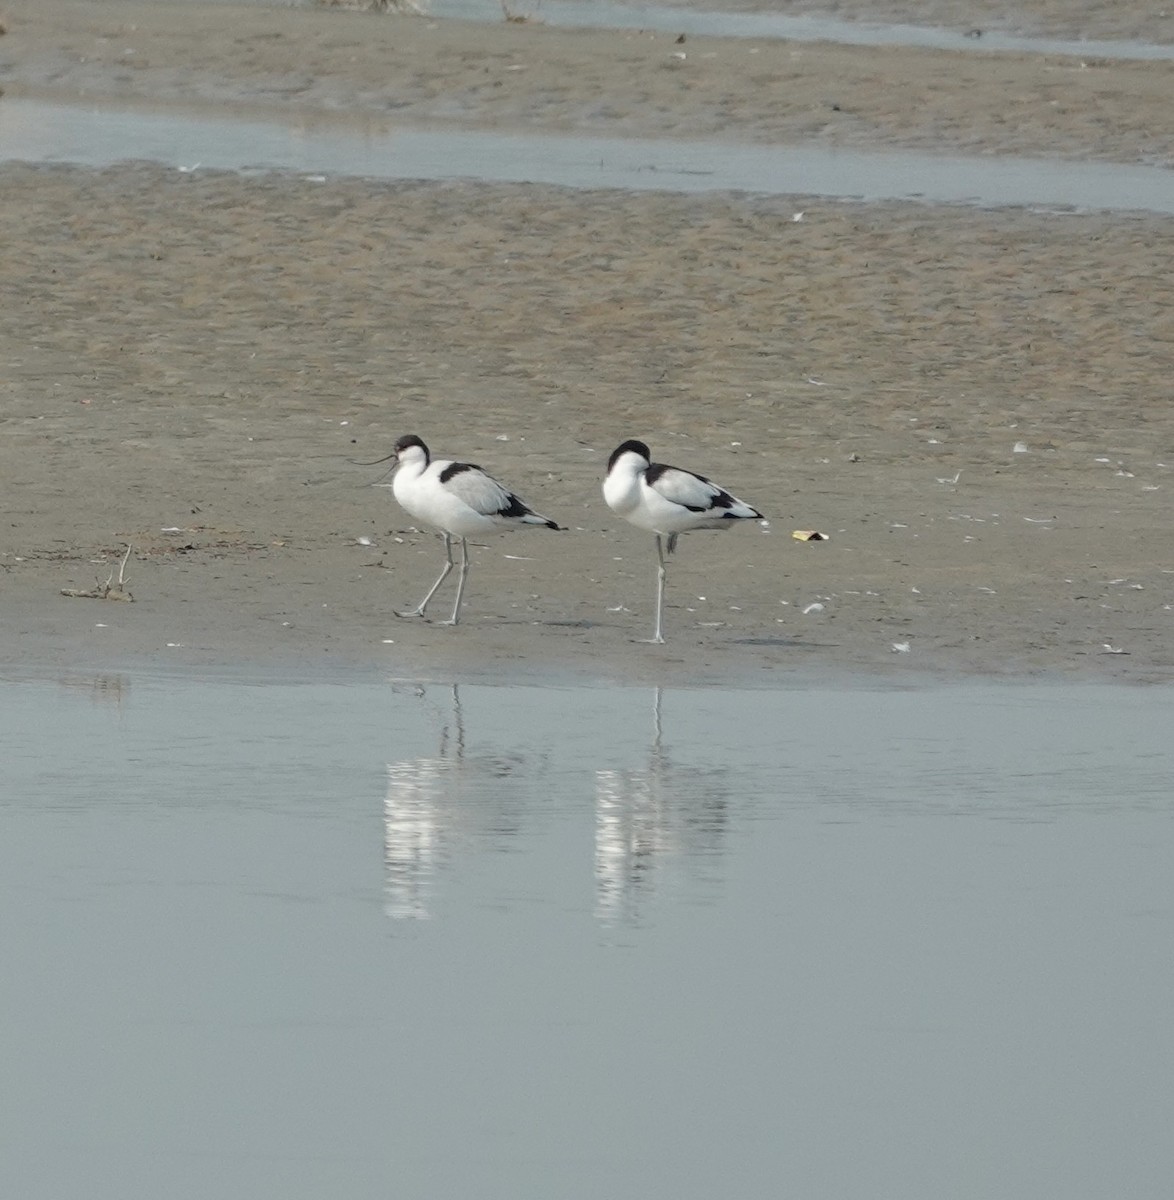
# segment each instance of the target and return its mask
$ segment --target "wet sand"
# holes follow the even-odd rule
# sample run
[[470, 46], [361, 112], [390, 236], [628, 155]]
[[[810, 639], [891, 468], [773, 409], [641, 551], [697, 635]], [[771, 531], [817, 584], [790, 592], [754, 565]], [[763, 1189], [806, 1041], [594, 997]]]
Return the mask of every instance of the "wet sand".
[[[0, 540], [4, 622], [0, 662], [22, 665], [371, 665], [403, 676], [565, 672], [582, 677], [768, 683], [807, 671], [1077, 673], [1143, 680], [1168, 679], [1174, 658], [1169, 490], [1174, 486], [1174, 412], [1169, 402], [1174, 223], [1159, 217], [1051, 214], [742, 197], [578, 192], [548, 187], [257, 178], [131, 165], [100, 171], [3, 165], [0, 284], [7, 298], [0, 330], [0, 456], [8, 508]], [[432, 116], [457, 96], [450, 119], [496, 127], [541, 126], [654, 133], [703, 134], [670, 66], [654, 72], [660, 101], [582, 126], [571, 103], [538, 89], [500, 109], [466, 88], [468, 66], [506, 44], [526, 88], [584, 54], [603, 72], [605, 36], [510, 27], [444, 26], [361, 14], [217, 9], [225, 55], [199, 37], [179, 73], [72, 62], [73, 44], [100, 22], [118, 44], [132, 9], [146, 59], [166, 63], [194, 21], [212, 21], [203, 6], [12, 4], [0, 48], [9, 93], [73, 96], [83, 67], [89, 92], [161, 103], [190, 98], [176, 80], [223, 86], [235, 112], [258, 105], [275, 56], [292, 73], [309, 47], [339, 44], [364, 64], [363, 47], [403, 29], [417, 77], [433, 78]], [[391, 608], [418, 601], [441, 565], [440, 541], [413, 528], [368, 467], [403, 432], [419, 432], [439, 454], [478, 460], [571, 529], [503, 535], [477, 548], [461, 628], [395, 620]], [[768, 514], [771, 527], [685, 537], [670, 570], [665, 648], [635, 643], [651, 630], [654, 566], [651, 539], [612, 517], [599, 498], [599, 474], [616, 441], [645, 438], [662, 458], [709, 473]], [[962, 68], [987, 81], [967, 113], [979, 145], [1004, 153], [1022, 133], [994, 119], [1008, 69], [1044, 76], [1052, 63], [908, 52], [928, 97], [964, 90]], [[1052, 150], [1138, 162], [1142, 122], [1117, 128], [1077, 90], [1099, 71], [1064, 73], [1074, 112]], [[373, 102], [359, 75], [329, 61], [294, 105], [349, 95], [358, 115]], [[724, 121], [730, 136], [797, 139], [767, 95]], [[880, 112], [894, 112], [882, 51], [818, 48], [854, 61]], [[564, 84], [585, 103], [622, 94], [633, 67], [613, 53], [609, 73]], [[128, 544], [131, 603], [62, 596], [103, 582]], [[1116, 81], [1170, 79], [1168, 63], [1104, 67]], [[227, 47], [256, 40], [255, 76]], [[908, 144], [873, 119], [870, 145]], [[795, 527], [829, 532], [826, 544], [794, 542]], [[942, 152], [974, 146], [939, 133]]]

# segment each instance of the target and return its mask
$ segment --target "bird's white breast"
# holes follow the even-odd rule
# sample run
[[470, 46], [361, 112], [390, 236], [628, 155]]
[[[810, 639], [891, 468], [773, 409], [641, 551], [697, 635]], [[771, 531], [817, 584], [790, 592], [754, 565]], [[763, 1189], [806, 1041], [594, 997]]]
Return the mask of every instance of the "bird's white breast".
[[636, 471], [624, 469], [622, 464], [617, 464], [617, 468], [608, 474], [603, 483], [603, 495], [608, 506], [619, 515], [631, 520], [631, 513], [640, 504], [641, 490], [641, 476]]

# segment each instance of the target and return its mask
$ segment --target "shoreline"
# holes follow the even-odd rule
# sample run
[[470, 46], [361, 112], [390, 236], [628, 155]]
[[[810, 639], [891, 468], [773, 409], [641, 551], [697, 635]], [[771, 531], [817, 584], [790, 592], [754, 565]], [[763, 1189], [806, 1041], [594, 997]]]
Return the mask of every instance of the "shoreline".
[[[704, 648], [717, 662], [701, 674], [689, 664], [691, 646], [680, 646], [679, 653], [660, 659], [650, 653], [638, 663], [634, 655], [645, 650], [639, 639], [630, 639], [627, 653], [617, 649], [602, 656], [594, 646], [571, 656], [560, 642], [561, 658], [547, 654], [511, 656], [498, 638], [490, 648], [479, 635], [472, 644], [412, 646], [410, 656], [397, 655], [398, 646], [286, 648], [246, 646], [236, 658], [230, 648], [182, 644], [178, 649], [110, 652], [97, 634], [86, 641], [80, 633], [74, 638], [28, 636], [19, 655], [0, 659], [0, 683], [40, 682], [72, 687], [106, 687], [113, 681], [185, 679], [252, 686], [385, 683], [391, 686], [459, 686], [570, 689], [655, 689], [748, 692], [821, 690], [883, 692], [981, 686], [997, 689], [1019, 686], [1165, 688], [1174, 683], [1174, 672], [1154, 667], [1135, 669], [1110, 654], [1089, 652], [1087, 664], [1023, 667], [989, 662], [965, 667], [903, 655], [856, 665], [813, 661], [818, 648], [797, 641], [793, 648], [801, 658], [794, 662], [753, 663], [742, 646], [724, 647], [711, 641]], [[537, 625], [529, 647], [537, 652], [550, 631]], [[433, 628], [433, 634], [448, 636], [449, 630]]]

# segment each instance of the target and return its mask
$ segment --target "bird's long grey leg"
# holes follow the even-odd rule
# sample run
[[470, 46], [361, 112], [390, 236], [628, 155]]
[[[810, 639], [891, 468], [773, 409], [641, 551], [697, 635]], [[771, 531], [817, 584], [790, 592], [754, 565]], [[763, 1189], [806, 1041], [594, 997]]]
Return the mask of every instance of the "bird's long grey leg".
[[451, 536], [445, 531], [444, 538], [446, 557], [446, 562], [440, 574], [419, 605], [414, 609], [407, 611], [401, 611], [395, 610], [395, 615], [399, 617], [423, 616], [429, 603], [454, 566]]
[[439, 624], [456, 626], [459, 622], [459, 615], [469, 567], [469, 559], [466, 539], [461, 537], [462, 558], [456, 596], [452, 616], [449, 620], [440, 622]]
[[654, 644], [663, 644], [665, 640], [662, 634], [662, 619], [664, 590], [666, 575], [666, 565], [661, 535], [656, 534], [656, 542], [658, 561], [656, 611], [656, 619], [655, 630], [652, 638], [647, 640]]

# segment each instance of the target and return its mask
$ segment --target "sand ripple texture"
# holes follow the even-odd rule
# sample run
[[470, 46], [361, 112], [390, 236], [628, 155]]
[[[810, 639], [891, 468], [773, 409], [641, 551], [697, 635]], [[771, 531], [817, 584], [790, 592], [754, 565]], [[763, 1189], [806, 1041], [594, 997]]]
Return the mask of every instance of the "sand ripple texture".
[[[114, 655], [217, 662], [234, 656], [392, 662], [404, 670], [490, 670], [555, 663], [640, 679], [776, 678], [778, 671], [867, 667], [994, 671], [1071, 670], [1160, 679], [1171, 669], [1170, 487], [1174, 487], [1174, 413], [1168, 399], [1173, 224], [1160, 218], [1050, 215], [921, 207], [567, 191], [553, 188], [325, 181], [124, 167], [103, 171], [7, 166], [0, 222], [0, 285], [8, 299], [0, 332], [0, 458], [9, 500], [0, 540], [9, 653], [77, 661]], [[567, 534], [494, 540], [476, 552], [478, 589], [459, 632], [395, 621], [390, 610], [428, 583], [438, 550], [349, 459], [375, 459], [406, 431], [510, 478], [529, 502], [572, 528]], [[650, 545], [603, 507], [598, 484], [609, 450], [624, 436], [646, 437], [661, 457], [710, 472], [770, 515], [771, 528], [683, 538], [666, 617], [673, 638], [659, 658], [628, 640], [645, 633], [653, 585]], [[131, 605], [60, 597], [104, 577], [130, 543]], [[793, 527], [831, 533], [820, 546], [792, 541]]]

